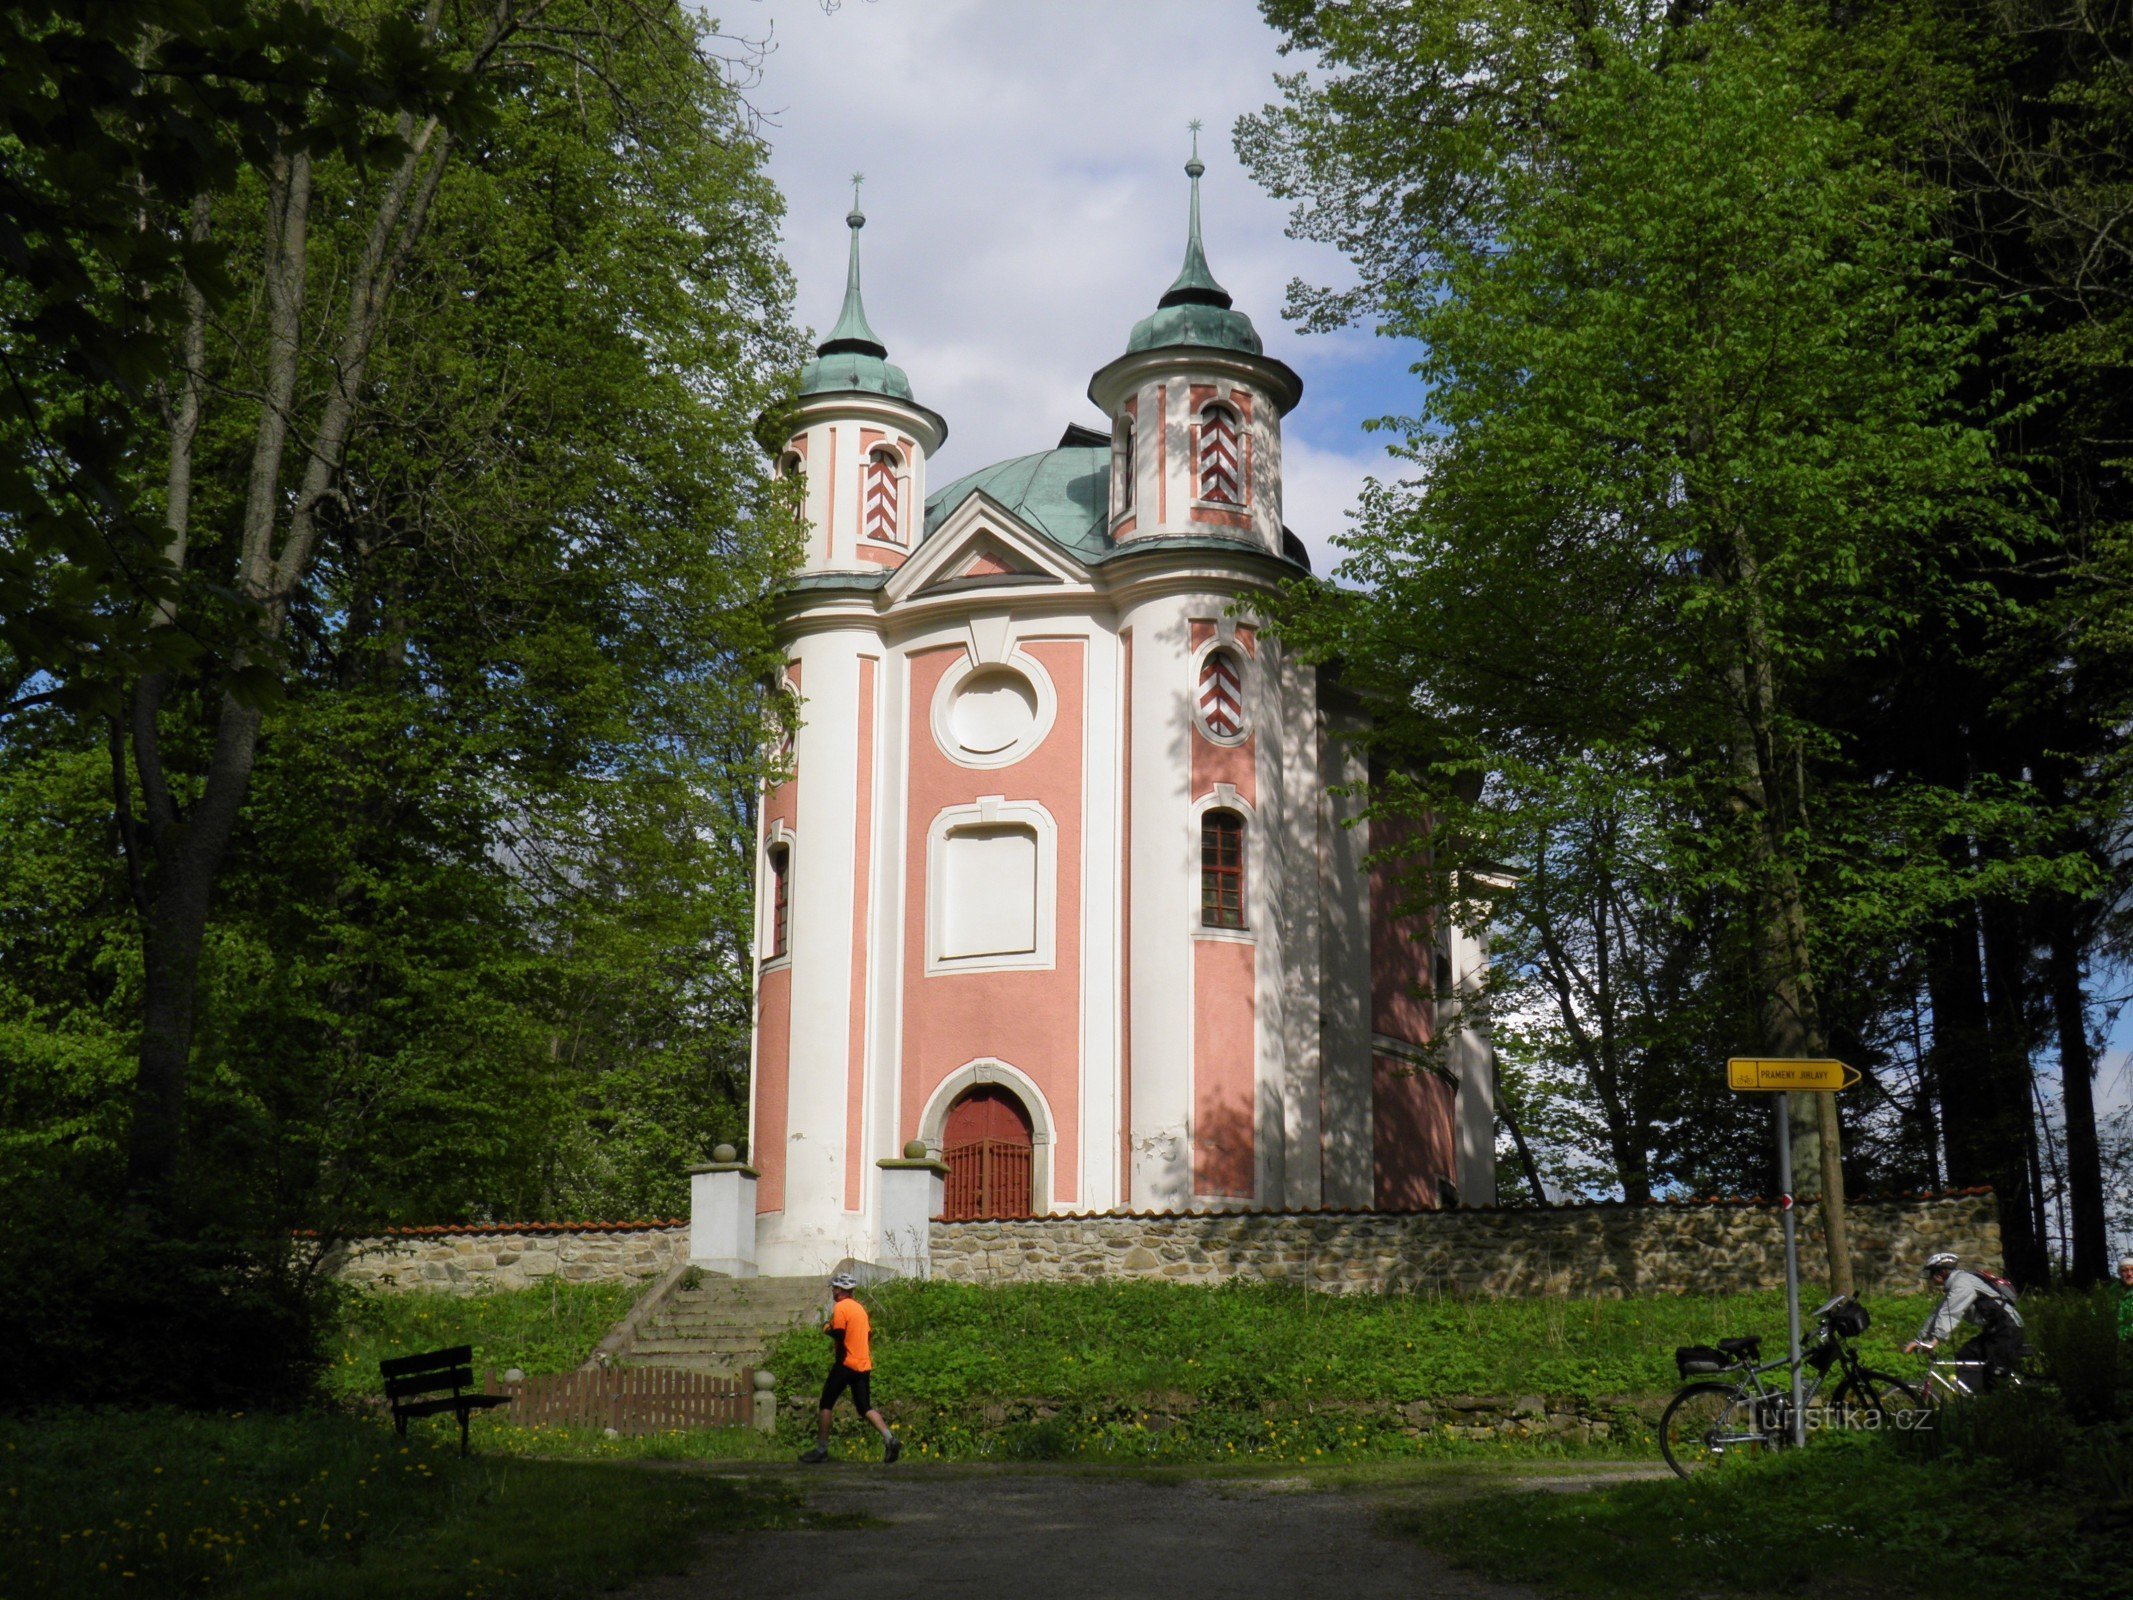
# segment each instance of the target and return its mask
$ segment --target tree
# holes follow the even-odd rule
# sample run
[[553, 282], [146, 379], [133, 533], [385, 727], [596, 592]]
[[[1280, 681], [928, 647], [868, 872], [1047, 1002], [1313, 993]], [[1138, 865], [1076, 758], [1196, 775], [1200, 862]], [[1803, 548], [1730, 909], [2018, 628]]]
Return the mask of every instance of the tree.
[[[1606, 806], [1669, 841], [1667, 870], [1685, 894], [1705, 888], [1727, 899], [1750, 943], [1759, 1018], [1736, 1048], [1780, 1055], [1823, 1055], [1828, 1036], [1816, 975], [1843, 940], [1890, 909], [1940, 914], [1963, 876], [1933, 850], [1951, 828], [1990, 834], [1992, 820], [1962, 792], [1919, 781], [1860, 805], [1860, 755], [1827, 709], [1832, 692], [1901, 644], [1996, 602], [1973, 575], [2030, 530], [2010, 513], [1986, 420], [1964, 411], [1961, 374], [1983, 331], [1979, 307], [1938, 281], [1937, 192], [1911, 179], [1876, 133], [1847, 112], [1846, 52], [1783, 8], [1473, 4], [1402, 11], [1392, 27], [1333, 8], [1269, 7], [1331, 75], [1285, 81], [1288, 102], [1240, 125], [1240, 144], [1263, 182], [1303, 201], [1298, 229], [1350, 243], [1364, 282], [1347, 297], [1302, 296], [1318, 320], [1365, 314], [1424, 345], [1419, 412], [1391, 422], [1419, 480], [1367, 496], [1348, 569], [1361, 590], [1299, 592], [1282, 625], [1310, 652], [1339, 657], [1436, 732], [1447, 776], [1509, 769], [1564, 796], [1606, 774]], [[1444, 783], [1427, 796], [1448, 869], [1466, 852], [1496, 852], [1505, 823]], [[1822, 1096], [1820, 1172], [1831, 1208], [1832, 1286], [1846, 1288], [1834, 1107]], [[2006, 871], [2079, 883], [2079, 865], [2017, 853]]]
[[188, 297], [218, 306], [229, 291], [223, 243], [191, 223], [203, 202], [232, 192], [246, 168], [285, 148], [358, 163], [385, 157], [368, 114], [396, 108], [456, 117], [456, 78], [406, 19], [388, 13], [360, 32], [313, 5], [232, 0], [102, 0], [94, 7], [22, 0], [0, 9], [0, 268], [0, 530], [0, 717], [50, 701], [109, 704], [131, 666], [181, 659], [208, 617], [177, 630], [159, 623], [157, 603], [173, 600], [183, 573], [163, 559], [161, 529], [130, 463], [153, 445], [155, 392], [169, 370], [171, 324], [185, 320]]
[[[228, 244], [226, 290], [185, 279], [162, 299], [167, 375], [157, 502], [168, 585], [146, 596], [90, 573], [96, 607], [193, 641], [145, 658], [98, 651], [45, 668], [65, 686], [99, 672], [127, 687], [122, 714], [85, 723], [80, 699], [52, 699], [18, 717], [0, 754], [24, 783], [100, 760], [139, 966], [99, 994], [68, 973], [25, 973], [17, 1024], [49, 1033], [130, 1003], [142, 1021], [128, 1144], [133, 1193], [158, 1216], [177, 1204], [190, 1113], [198, 1155], [262, 1180], [255, 1216], [365, 1219], [404, 1205], [463, 1215], [493, 1206], [671, 1202], [671, 1164], [726, 1130], [744, 1013], [749, 817], [768, 677], [766, 595], [791, 556], [789, 527], [749, 424], [778, 399], [796, 354], [773, 232], [778, 208], [737, 75], [704, 25], [667, 0], [514, 0], [501, 6], [429, 8], [419, 42], [472, 111], [362, 106], [361, 159], [313, 144], [279, 105], [233, 182], [157, 211], [164, 228]], [[352, 36], [374, 38], [393, 14], [352, 5], [333, 11]], [[323, 117], [329, 91], [313, 87], [296, 111]]]

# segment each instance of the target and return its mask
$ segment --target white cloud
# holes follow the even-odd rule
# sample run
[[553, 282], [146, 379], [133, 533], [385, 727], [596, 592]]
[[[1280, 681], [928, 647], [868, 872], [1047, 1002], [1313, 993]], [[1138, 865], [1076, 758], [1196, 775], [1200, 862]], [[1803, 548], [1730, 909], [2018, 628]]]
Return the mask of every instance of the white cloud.
[[1234, 118], [1275, 98], [1276, 38], [1244, 0], [1097, 1], [1066, 6], [1019, 0], [862, 0], [826, 11], [819, 0], [757, 0], [722, 12], [727, 31], [773, 39], [753, 100], [769, 119], [772, 173], [787, 197], [786, 252], [799, 284], [799, 317], [819, 335], [835, 319], [844, 281], [849, 173], [865, 170], [863, 256], [867, 315], [921, 400], [945, 416], [951, 432], [930, 476], [935, 485], [994, 461], [1051, 446], [1066, 422], [1101, 423], [1085, 396], [1089, 375], [1122, 351], [1132, 323], [1151, 311], [1181, 262], [1186, 214], [1187, 119], [1202, 118], [1204, 228], [1211, 265], [1275, 354], [1305, 377], [1306, 397], [1286, 430], [1287, 516], [1323, 571], [1355, 486], [1383, 455], [1358, 424], [1407, 380], [1401, 351], [1369, 336], [1304, 338], [1279, 316], [1289, 280], [1345, 281], [1338, 254], [1284, 237], [1285, 208], [1251, 183], [1228, 144]]

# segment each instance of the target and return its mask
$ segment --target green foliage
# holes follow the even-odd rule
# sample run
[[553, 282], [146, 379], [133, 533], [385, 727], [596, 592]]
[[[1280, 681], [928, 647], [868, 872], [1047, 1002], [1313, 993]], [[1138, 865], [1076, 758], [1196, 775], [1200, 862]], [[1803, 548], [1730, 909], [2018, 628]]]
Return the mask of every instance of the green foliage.
[[359, 1403], [374, 1400], [380, 1392], [377, 1364], [382, 1359], [460, 1344], [472, 1344], [477, 1373], [518, 1368], [531, 1376], [567, 1372], [582, 1365], [612, 1326], [624, 1316], [642, 1292], [640, 1285], [550, 1283], [541, 1287], [458, 1296], [440, 1291], [358, 1292], [347, 1296], [322, 1387], [332, 1397]]
[[1535, 1585], [1550, 1594], [1583, 1596], [1841, 1594], [1875, 1600], [1930, 1596], [1950, 1600], [1994, 1600], [2011, 1593], [2097, 1598], [2124, 1593], [2124, 1549], [2099, 1525], [2082, 1521], [2091, 1506], [1985, 1462], [1921, 1464], [1901, 1456], [1889, 1439], [1852, 1435], [1821, 1438], [1804, 1451], [1690, 1480], [1625, 1483], [1571, 1495], [1497, 1493], [1425, 1504], [1390, 1514], [1389, 1527], [1492, 1576]]
[[119, 1209], [83, 1203], [83, 1188], [63, 1170], [0, 1180], [0, 1279], [10, 1286], [0, 1305], [0, 1414], [92, 1393], [104, 1405], [163, 1404], [284, 1411], [307, 1401], [324, 1366], [339, 1297], [309, 1271], [309, 1254], [286, 1234], [263, 1237], [228, 1227], [208, 1227], [184, 1238], [156, 1232]]
[[460, 81], [407, 16], [388, 13], [352, 29], [347, 8], [221, 0], [102, 0], [91, 6], [29, 0], [0, 9], [0, 372], [0, 704], [0, 715], [53, 696], [77, 708], [111, 709], [128, 670], [185, 661], [209, 630], [156, 627], [144, 602], [179, 595], [184, 575], [164, 557], [161, 520], [137, 458], [154, 447], [153, 394], [170, 369], [169, 325], [182, 317], [186, 285], [219, 309], [230, 301], [229, 240], [185, 224], [193, 201], [232, 193], [247, 165], [299, 147], [363, 165], [397, 155], [398, 145], [358, 111], [440, 110], [469, 123], [477, 108], [454, 99]]
[[2079, 1423], [2100, 1423], [2121, 1415], [2125, 1406], [2124, 1386], [2133, 1379], [2133, 1366], [2119, 1332], [2119, 1301], [2122, 1293], [2115, 1284], [2086, 1291], [2027, 1297], [2021, 1307], [2027, 1338], [2040, 1350], [2046, 1376], [2057, 1389], [2072, 1417]]
[[[192, 1175], [179, 1220], [261, 1232], [298, 1224], [340, 1234], [394, 1221], [663, 1213], [681, 1206], [688, 1163], [743, 1128], [753, 804], [772, 659], [766, 597], [792, 559], [792, 528], [750, 424], [782, 397], [798, 357], [762, 144], [706, 24], [681, 8], [565, 0], [505, 48], [510, 87], [484, 115], [444, 124], [458, 141], [374, 343], [344, 467], [272, 662], [278, 684], [203, 941], [186, 1113]], [[112, 729], [67, 698], [0, 722], [0, 941], [0, 1168], [61, 1163], [113, 1203], [141, 1037], [143, 892], [168, 879], [129, 824], [146, 813], [138, 782], [113, 789]], [[210, 237], [230, 246], [223, 294], [237, 310], [209, 319], [208, 397], [195, 455], [187, 604], [234, 588], [257, 411], [264, 179], [240, 160], [206, 193]], [[315, 148], [306, 306], [330, 330], [377, 204], [378, 172], [329, 139]], [[164, 699], [162, 757], [182, 809], [201, 794], [225, 684], [213, 659], [188, 660]], [[300, 406], [332, 393], [338, 358], [326, 337], [304, 343]], [[286, 9], [293, 28], [323, 13], [360, 35], [393, 11], [353, 5]], [[443, 54], [464, 53], [488, 13], [447, 8]], [[387, 101], [372, 96], [354, 121], [392, 148]], [[207, 614], [183, 609], [174, 635], [211, 637]], [[94, 596], [115, 617], [141, 601], [122, 589]], [[158, 484], [164, 443], [141, 452]]]
[[418, 1431], [403, 1443], [383, 1421], [309, 1415], [280, 1417], [57, 1411], [0, 1425], [0, 1565], [15, 1600], [194, 1594], [333, 1600], [388, 1594], [408, 1600], [565, 1600], [687, 1564], [699, 1536], [806, 1524], [789, 1492], [689, 1474], [656, 1473], [587, 1464], [458, 1457], [456, 1430]]
[[[2010, 421], [1971, 380], [2001, 316], [1948, 272], [1949, 199], [1916, 161], [1919, 127], [1961, 82], [1935, 25], [1887, 10], [1760, 4], [1570, 6], [1526, 0], [1347, 9], [1271, 0], [1264, 9], [1320, 70], [1283, 81], [1284, 103], [1239, 123], [1238, 145], [1264, 184], [1299, 201], [1297, 231], [1340, 244], [1361, 276], [1353, 291], [1298, 294], [1298, 309], [1320, 327], [1364, 320], [1420, 344], [1412, 409], [1379, 422], [1411, 476], [1366, 491], [1339, 589], [1299, 585], [1278, 623], [1306, 654], [1341, 665], [1375, 716], [1377, 814], [1429, 820], [1429, 854], [1403, 863], [1409, 896], [1501, 931], [1505, 958], [1489, 1013], [1505, 1021], [1516, 1101], [1600, 1158], [1587, 1181], [1645, 1187], [1752, 1175], [1725, 1160], [1740, 1115], [1689, 1089], [1732, 1052], [1900, 1054], [1917, 979], [1908, 944], [1977, 897], [2087, 892], [2094, 865], [2051, 833], [2051, 808], [2025, 775], [1975, 785], [1888, 761], [1892, 730], [1873, 719], [1886, 683], [1954, 638], [1992, 634], [2015, 606], [1997, 579], [2054, 542], [1994, 431]], [[1934, 1145], [1912, 1128], [1873, 1145], [1883, 1182], [1932, 1182]], [[1485, 899], [1469, 872], [1524, 877]]]

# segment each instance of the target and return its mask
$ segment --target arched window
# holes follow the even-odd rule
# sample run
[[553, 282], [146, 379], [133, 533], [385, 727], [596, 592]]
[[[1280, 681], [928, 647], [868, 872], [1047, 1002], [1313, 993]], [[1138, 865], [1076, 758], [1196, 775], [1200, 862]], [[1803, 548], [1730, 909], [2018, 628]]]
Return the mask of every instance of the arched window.
[[862, 529], [865, 538], [889, 542], [900, 542], [899, 523], [900, 506], [899, 459], [895, 451], [887, 447], [878, 447], [870, 453], [864, 475], [862, 494]]
[[1137, 466], [1136, 448], [1137, 438], [1134, 423], [1129, 419], [1124, 424], [1121, 442], [1121, 477], [1119, 497], [1119, 511], [1121, 516], [1133, 508]]
[[771, 913], [767, 959], [776, 960], [789, 955], [791, 847], [782, 843], [771, 846], [767, 852]]
[[1224, 742], [1240, 739], [1245, 730], [1242, 690], [1242, 671], [1237, 655], [1226, 647], [1208, 651], [1202, 661], [1198, 684], [1197, 707], [1201, 723], [1210, 738]]
[[1204, 501], [1232, 505], [1242, 504], [1239, 432], [1237, 414], [1224, 405], [1217, 403], [1207, 406], [1201, 416], [1198, 468], [1199, 498]]
[[1238, 813], [1224, 809], [1212, 809], [1203, 813], [1201, 845], [1202, 863], [1202, 925], [1210, 928], [1244, 929], [1244, 890], [1245, 835], [1244, 820]]
[[793, 478], [799, 476], [804, 468], [804, 459], [797, 450], [788, 450], [780, 456], [778, 464], [778, 475], [782, 478]]

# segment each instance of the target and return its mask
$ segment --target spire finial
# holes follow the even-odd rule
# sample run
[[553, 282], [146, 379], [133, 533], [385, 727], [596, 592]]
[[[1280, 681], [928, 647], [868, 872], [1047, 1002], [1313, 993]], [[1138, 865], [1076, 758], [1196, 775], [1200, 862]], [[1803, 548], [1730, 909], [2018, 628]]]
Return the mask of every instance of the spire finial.
[[1198, 155], [1197, 139], [1202, 123], [1196, 117], [1188, 124], [1192, 137], [1192, 154], [1184, 169], [1190, 180], [1189, 225], [1184, 265], [1179, 275], [1158, 303], [1163, 307], [1189, 303], [1229, 307], [1232, 299], [1214, 279], [1206, 260], [1201, 234], [1200, 179], [1206, 170]]
[[864, 180], [864, 173], [854, 172], [851, 178], [853, 189], [852, 208], [846, 219], [850, 233], [847, 284], [840, 316], [828, 339], [818, 349], [819, 356], [846, 352], [886, 357], [886, 349], [868, 323], [862, 306], [859, 237], [866, 220], [860, 208], [860, 188]]

